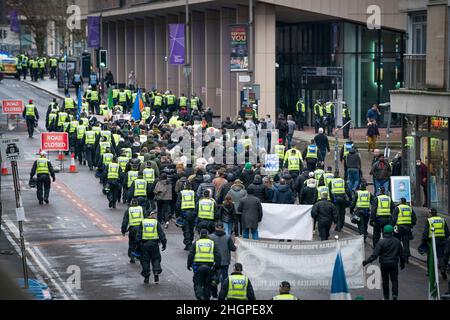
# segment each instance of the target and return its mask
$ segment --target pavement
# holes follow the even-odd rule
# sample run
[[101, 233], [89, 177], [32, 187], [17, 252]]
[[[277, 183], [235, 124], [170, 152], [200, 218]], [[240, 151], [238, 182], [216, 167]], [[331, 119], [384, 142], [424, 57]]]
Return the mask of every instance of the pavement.
[[[162, 272], [159, 284], [144, 285], [138, 264], [130, 264], [126, 255], [128, 239], [120, 235], [120, 226], [126, 207], [120, 203], [117, 209], [108, 209], [108, 203], [101, 191], [100, 185], [88, 168], [78, 165], [78, 173], [58, 172], [50, 194], [50, 204], [42, 206], [37, 205], [35, 190], [28, 187], [29, 171], [39, 149], [40, 142], [39, 133], [45, 131], [44, 121], [40, 120], [36, 137], [29, 139], [24, 128], [11, 126], [3, 132], [5, 137], [16, 136], [27, 142], [25, 146], [25, 159], [18, 162], [22, 201], [26, 212], [24, 228], [29, 266], [50, 286], [55, 299], [146, 299], [191, 300], [195, 298], [192, 286], [192, 273], [186, 270], [186, 253], [183, 249], [181, 230], [171, 224], [166, 231], [168, 242], [167, 250], [162, 253]], [[6, 78], [0, 85], [0, 97], [8, 99], [18, 98], [23, 100], [34, 99], [40, 114], [44, 115], [51, 98], [59, 93], [52, 88], [50, 81], [40, 81], [32, 86], [27, 83]], [[410, 264], [400, 274], [400, 299], [427, 299], [427, 290], [426, 267], [422, 261], [412, 259]], [[17, 246], [18, 232], [15, 216], [15, 206], [12, 175], [2, 176], [2, 189], [3, 219], [0, 240], [4, 240], [7, 234], [10, 246], [5, 242], [0, 242], [1, 248], [9, 248]], [[306, 300], [329, 300], [329, 290], [294, 289], [293, 293]], [[382, 296], [380, 289], [365, 289], [350, 289], [352, 296], [361, 295], [368, 300], [379, 300]], [[18, 275], [21, 271], [20, 255], [0, 255], [0, 261], [11, 258], [14, 263], [8, 267]], [[269, 299], [275, 294], [277, 287], [273, 291], [256, 291], [257, 299]], [[357, 235], [352, 228], [347, 227], [338, 235], [342, 238]], [[371, 254], [372, 248], [368, 241], [365, 246], [366, 257]], [[50, 154], [50, 161], [56, 162], [56, 154]], [[329, 154], [326, 162], [333, 163], [333, 156]], [[362, 162], [370, 160], [370, 155], [366, 153]], [[446, 283], [441, 284], [441, 292], [446, 291]], [[41, 82], [46, 91], [34, 88], [40, 86]], [[421, 234], [421, 228], [417, 227], [416, 233]], [[76, 275], [80, 275], [80, 281], [76, 281]], [[332, 230], [332, 237], [337, 233]]]

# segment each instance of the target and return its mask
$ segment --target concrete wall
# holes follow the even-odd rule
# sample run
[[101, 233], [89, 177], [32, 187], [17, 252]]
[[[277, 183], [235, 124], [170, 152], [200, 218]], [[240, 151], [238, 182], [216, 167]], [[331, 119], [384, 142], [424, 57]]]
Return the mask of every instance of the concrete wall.
[[450, 117], [450, 93], [433, 93], [425, 91], [416, 91], [400, 90], [400, 91], [391, 91], [391, 107], [393, 112], [405, 114], [423, 115], [427, 116]]

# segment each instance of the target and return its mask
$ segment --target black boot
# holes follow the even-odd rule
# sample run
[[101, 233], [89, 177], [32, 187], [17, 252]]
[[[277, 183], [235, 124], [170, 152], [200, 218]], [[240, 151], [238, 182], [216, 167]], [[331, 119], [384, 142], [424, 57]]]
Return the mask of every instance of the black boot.
[[149, 283], [149, 276], [146, 276], [144, 280], [144, 283], [147, 284]]

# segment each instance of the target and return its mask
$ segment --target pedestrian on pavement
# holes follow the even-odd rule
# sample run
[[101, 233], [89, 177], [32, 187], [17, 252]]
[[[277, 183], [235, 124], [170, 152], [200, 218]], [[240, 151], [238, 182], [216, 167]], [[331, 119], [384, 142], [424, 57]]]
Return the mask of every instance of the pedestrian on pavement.
[[326, 154], [330, 152], [330, 147], [329, 143], [328, 138], [324, 133], [324, 132], [323, 128], [319, 128], [318, 133], [314, 138], [315, 143], [317, 146], [319, 150], [319, 161], [323, 161], [325, 165], [326, 158]]
[[368, 110], [367, 115], [367, 122], [376, 121], [376, 123], [380, 123], [381, 117], [381, 113], [377, 104], [373, 104], [371, 109]]
[[[430, 208], [430, 218], [428, 218], [424, 226], [424, 230], [422, 236], [422, 244], [427, 245], [430, 249], [432, 246], [432, 228], [434, 228], [435, 239], [436, 247], [436, 252], [438, 267], [444, 280], [448, 278], [446, 272], [443, 272], [444, 262], [444, 253], [446, 245], [446, 240], [449, 239], [450, 235], [449, 229], [445, 219], [439, 216], [435, 208]], [[429, 264], [431, 250], [428, 250], [427, 261], [427, 267]]]
[[200, 239], [194, 242], [190, 249], [187, 261], [187, 268], [190, 272], [193, 268], [194, 277], [193, 275], [193, 282], [195, 295], [198, 300], [210, 300], [211, 294], [211, 277], [212, 273], [219, 269], [221, 265], [221, 255], [218, 248], [215, 244], [213, 240], [209, 239], [208, 235], [209, 233], [207, 229], [201, 229], [200, 234]]
[[278, 129], [279, 136], [282, 140], [283, 141], [283, 145], [286, 145], [286, 141], [288, 130], [288, 124], [283, 115], [281, 114], [280, 114], [277, 121], [276, 126], [277, 131]]
[[380, 194], [376, 197], [372, 203], [371, 209], [370, 224], [373, 228], [373, 247], [375, 248], [381, 236], [382, 231], [384, 227], [390, 223], [391, 219], [391, 214], [394, 209], [394, 205], [392, 201], [390, 196], [386, 195], [386, 190], [383, 186], [380, 189]]
[[330, 229], [333, 224], [338, 224], [338, 213], [335, 206], [328, 199], [328, 192], [323, 192], [321, 195], [321, 199], [317, 203], [312, 206], [311, 215], [315, 222], [317, 220], [319, 234], [321, 241], [327, 241], [330, 235]]
[[298, 298], [290, 293], [291, 289], [290, 283], [286, 281], [282, 281], [279, 288], [279, 294], [273, 297], [271, 300], [299, 300]]
[[144, 218], [144, 210], [138, 203], [137, 199], [133, 198], [130, 203], [130, 207], [125, 211], [122, 221], [121, 232], [124, 237], [127, 231], [128, 233], [129, 242], [128, 245], [128, 256], [130, 259], [130, 263], [135, 263], [135, 256], [132, 254], [137, 252], [137, 248], [136, 237], [140, 227]]
[[44, 201], [48, 204], [49, 202], [49, 195], [51, 186], [50, 175], [55, 183], [55, 179], [56, 181], [55, 174], [52, 164], [47, 158], [47, 153], [44, 151], [42, 151], [39, 158], [33, 164], [30, 174], [30, 182], [36, 174], [37, 178], [36, 184], [37, 188], [37, 197], [40, 205], [42, 205]]
[[144, 277], [144, 283], [148, 285], [151, 271], [150, 266], [151, 263], [155, 283], [159, 282], [159, 275], [162, 271], [161, 264], [161, 255], [159, 247], [160, 242], [162, 245], [161, 251], [166, 250], [167, 241], [163, 229], [156, 219], [157, 215], [157, 211], [152, 211], [148, 217], [149, 218], [144, 217], [136, 235], [136, 241], [138, 244], [141, 257], [140, 258], [142, 269], [141, 275]]
[[242, 199], [239, 204], [237, 211], [241, 213], [241, 219], [243, 234], [243, 239], [249, 239], [250, 232], [252, 235], [252, 240], [259, 240], [258, 229], [258, 225], [262, 220], [263, 214], [261, 202], [257, 197], [253, 194], [254, 190], [250, 189], [246, 198]]
[[367, 127], [367, 132], [368, 150], [370, 153], [371, 149], [373, 152], [374, 150], [377, 146], [377, 140], [380, 136], [380, 135], [377, 122], [374, 120], [372, 120], [368, 122]]
[[394, 210], [391, 219], [391, 225], [394, 226], [394, 236], [399, 239], [402, 243], [403, 247], [403, 251], [406, 263], [409, 263], [410, 251], [410, 240], [412, 240], [412, 230], [416, 224], [417, 220], [416, 215], [414, 211], [407, 203], [405, 198], [401, 198], [400, 203]]
[[228, 278], [224, 282], [221, 289], [218, 299], [221, 300], [256, 300], [253, 288], [251, 283], [247, 276], [243, 275], [243, 266], [239, 263], [235, 263], [234, 270]]
[[287, 137], [288, 143], [288, 149], [291, 149], [292, 147], [292, 141], [295, 129], [296, 129], [296, 124], [294, 120], [292, 115], [288, 115], [287, 119], [288, 129]]
[[351, 194], [349, 192], [348, 187], [344, 179], [340, 178], [339, 174], [336, 170], [335, 176], [330, 182], [328, 186], [330, 193], [331, 200], [335, 206], [338, 213], [338, 222], [335, 231], [341, 232], [344, 226], [345, 220], [345, 209], [349, 201], [349, 198], [351, 198]]
[[370, 174], [373, 175], [374, 179], [374, 184], [375, 192], [377, 195], [381, 187], [384, 187], [385, 190], [390, 190], [389, 185], [390, 187], [390, 178], [392, 174], [392, 170], [390, 165], [388, 161], [386, 160], [385, 159], [384, 155], [380, 154], [377, 161], [373, 164]]
[[423, 207], [428, 207], [428, 170], [427, 166], [423, 163], [421, 159], [420, 158], [416, 161], [416, 165], [418, 168], [419, 177], [420, 181], [420, 184], [423, 190], [425, 198], [425, 200], [423, 204]]
[[354, 193], [352, 198], [352, 202], [350, 206], [350, 212], [352, 215], [352, 222], [357, 224], [359, 234], [364, 236], [364, 242], [367, 238], [368, 234], [368, 226], [370, 218], [370, 206], [373, 201], [373, 197], [371, 193], [367, 189], [367, 182], [363, 181], [358, 189], [353, 191]]
[[39, 114], [37, 108], [33, 103], [33, 100], [30, 99], [28, 104], [25, 107], [22, 114], [26, 121], [29, 138], [33, 137], [35, 127], [37, 127], [39, 118]]
[[222, 285], [228, 277], [229, 266], [231, 262], [231, 252], [236, 252], [236, 247], [231, 236], [226, 234], [224, 228], [224, 223], [218, 221], [215, 225], [215, 232], [210, 235], [210, 239], [214, 241], [214, 244], [218, 249], [221, 256], [221, 260], [219, 272], [219, 280]]
[[363, 267], [379, 258], [381, 270], [383, 291], [384, 300], [389, 300], [390, 296], [389, 281], [390, 280], [392, 284], [392, 296], [393, 300], [398, 300], [398, 268], [399, 264], [402, 271], [405, 267], [405, 263], [402, 245], [400, 241], [393, 236], [394, 228], [390, 225], [386, 225], [383, 229], [383, 239], [379, 241], [375, 247], [371, 256], [367, 260], [363, 261]]
[[360, 182], [361, 164], [361, 158], [359, 152], [357, 152], [356, 148], [352, 147], [344, 159], [345, 165], [346, 167], [348, 186], [351, 192], [352, 191], [356, 190], [359, 186]]

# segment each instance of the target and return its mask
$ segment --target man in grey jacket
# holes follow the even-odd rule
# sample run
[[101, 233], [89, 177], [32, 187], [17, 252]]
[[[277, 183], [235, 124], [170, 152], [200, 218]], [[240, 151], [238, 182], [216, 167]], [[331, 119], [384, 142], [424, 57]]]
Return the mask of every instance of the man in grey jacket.
[[254, 196], [252, 188], [248, 192], [248, 196], [240, 201], [237, 211], [242, 213], [241, 222], [242, 223], [243, 237], [245, 239], [249, 239], [249, 234], [251, 231], [253, 240], [259, 240], [258, 231], [258, 226], [259, 222], [261, 222], [263, 214], [261, 202], [258, 198]]

